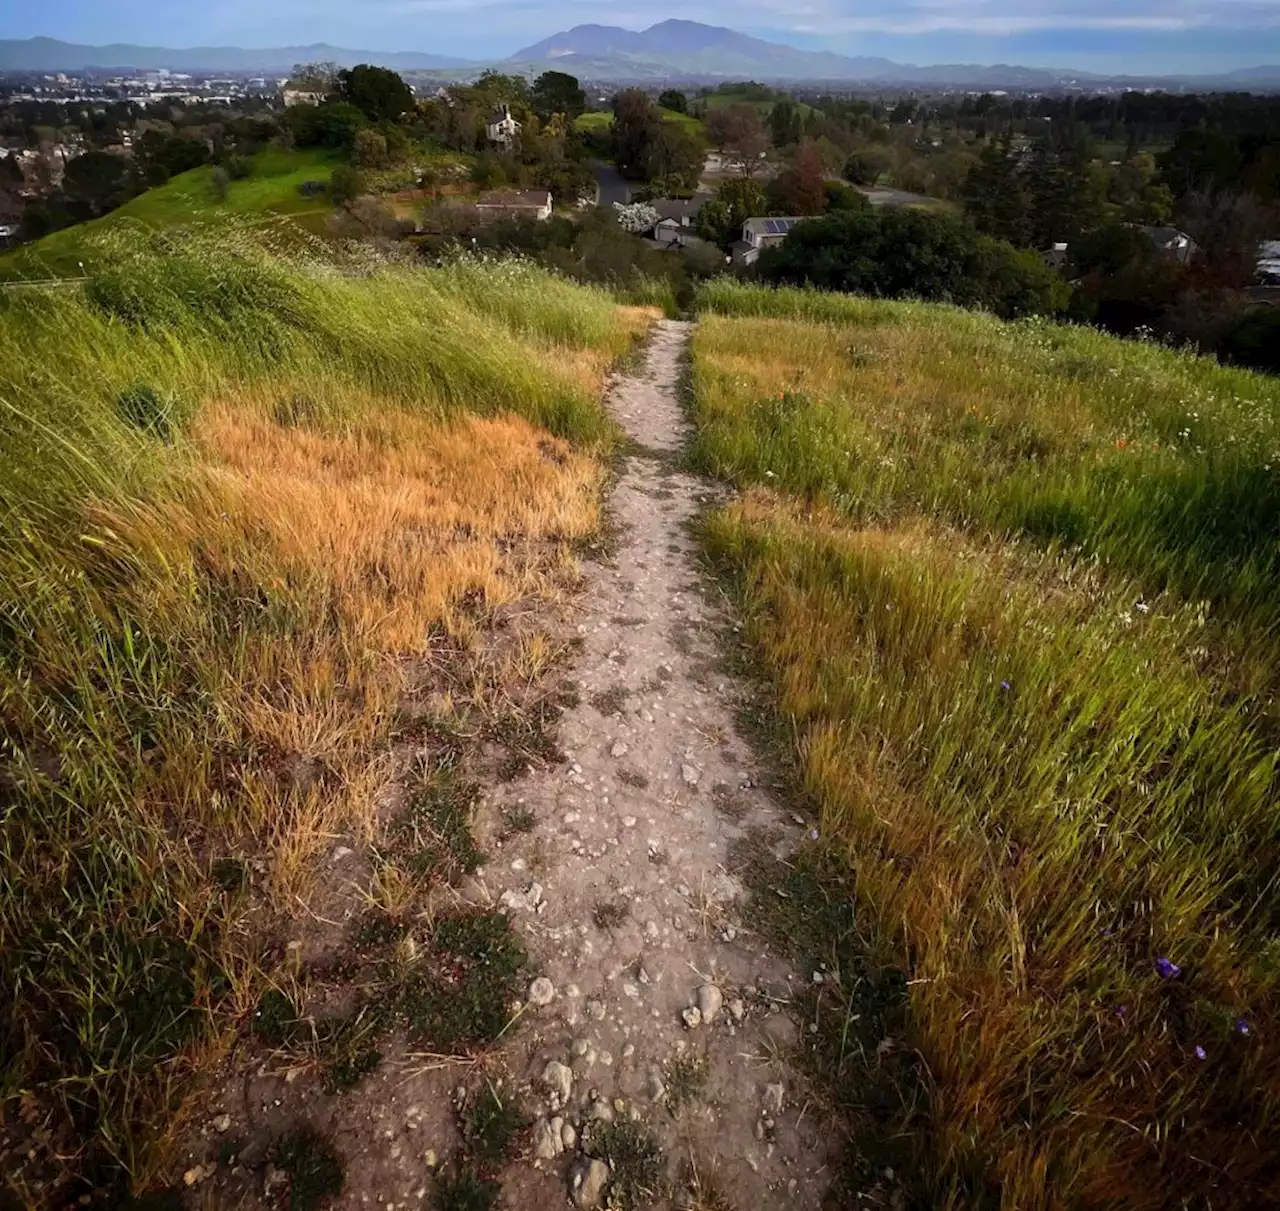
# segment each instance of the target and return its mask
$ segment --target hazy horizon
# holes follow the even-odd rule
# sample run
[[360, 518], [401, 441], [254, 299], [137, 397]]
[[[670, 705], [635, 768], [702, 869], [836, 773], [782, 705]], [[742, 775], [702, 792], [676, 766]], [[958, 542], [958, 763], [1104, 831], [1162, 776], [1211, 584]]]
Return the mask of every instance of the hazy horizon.
[[570, 26], [591, 22], [640, 29], [672, 17], [725, 26], [767, 40], [848, 55], [874, 55], [911, 63], [1003, 63], [1124, 74], [1205, 74], [1280, 62], [1280, 2], [1269, 0], [867, 0], [854, 7], [852, 0], [802, 0], [793, 8], [758, 0], [705, 0], [696, 6], [659, 5], [607, 10], [575, 0], [538, 4], [525, 0], [373, 0], [357, 5], [336, 0], [239, 0], [182, 11], [156, 0], [125, 0], [116, 4], [75, 0], [48, 0], [38, 8], [0, 15], [0, 38], [46, 36], [83, 44], [130, 43], [175, 47], [222, 45], [250, 48], [319, 43], [372, 51], [414, 51], [474, 59], [501, 58]]

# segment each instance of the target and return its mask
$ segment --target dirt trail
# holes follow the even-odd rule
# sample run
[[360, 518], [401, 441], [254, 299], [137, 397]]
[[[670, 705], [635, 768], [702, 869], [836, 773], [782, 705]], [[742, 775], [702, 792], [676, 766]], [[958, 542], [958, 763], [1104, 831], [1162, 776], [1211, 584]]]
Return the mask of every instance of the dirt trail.
[[[585, 590], [566, 625], [582, 640], [569, 678], [578, 704], [561, 718], [557, 739], [567, 761], [536, 764], [512, 782], [496, 784], [477, 806], [474, 825], [487, 862], [459, 887], [442, 889], [443, 909], [506, 910], [536, 969], [515, 1020], [474, 1060], [416, 1053], [401, 1034], [381, 1041], [372, 1071], [355, 1070], [344, 1093], [319, 1081], [315, 1056], [247, 1040], [229, 1056], [196, 1111], [182, 1157], [192, 1207], [279, 1208], [289, 1189], [280, 1141], [304, 1123], [332, 1144], [346, 1174], [334, 1206], [394, 1211], [491, 1206], [444, 1190], [467, 1151], [458, 1124], [489, 1095], [534, 1125], [486, 1169], [499, 1172], [501, 1209], [533, 1211], [576, 1205], [725, 1211], [817, 1209], [830, 1183], [831, 1132], [786, 1058], [798, 1040], [790, 1008], [814, 973], [791, 971], [740, 920], [744, 889], [730, 872], [733, 843], [759, 828], [770, 829], [784, 847], [802, 843], [804, 825], [773, 803], [733, 721], [740, 688], [720, 670], [714, 612], [703, 593], [688, 526], [713, 488], [671, 468], [685, 436], [677, 389], [690, 326], [666, 321], [653, 333], [642, 372], [614, 382], [608, 404], [636, 443], [611, 498], [619, 542], [613, 559], [584, 567]], [[310, 969], [307, 1015], [347, 1014], [356, 998], [349, 974], [369, 966], [351, 951], [351, 934], [375, 896], [371, 855], [336, 844], [330, 864], [329, 891], [290, 946], [296, 967]], [[615, 1162], [602, 1189], [603, 1153]]]
[[[691, 326], [669, 321], [657, 327], [641, 373], [615, 382], [608, 407], [644, 451], [629, 456], [612, 500], [620, 540], [613, 566], [590, 566], [579, 632], [584, 641], [575, 673], [581, 702], [562, 719], [559, 738], [569, 764], [531, 773], [494, 796], [494, 805], [532, 809], [537, 827], [500, 850], [482, 874], [483, 890], [511, 909], [555, 996], [527, 1014], [514, 1049], [523, 1056], [523, 1076], [541, 1089], [548, 1063], [566, 1064], [575, 1075], [566, 1110], [549, 1103], [533, 1137], [544, 1153], [554, 1151], [549, 1119], [557, 1116], [581, 1129], [598, 1117], [637, 1115], [662, 1143], [675, 1177], [692, 1166], [735, 1208], [816, 1208], [829, 1184], [826, 1131], [799, 1078], [781, 1056], [794, 1044], [796, 1026], [786, 1012], [792, 989], [813, 976], [791, 970], [737, 920], [744, 890], [727, 870], [731, 845], [754, 827], [783, 827], [799, 841], [802, 826], [772, 801], [733, 720], [738, 687], [720, 670], [715, 641], [717, 620], [700, 590], [688, 525], [706, 499], [709, 485], [670, 469], [670, 455], [683, 446], [685, 425], [676, 391]], [[542, 1171], [508, 1173], [504, 1200], [513, 1207], [563, 1206], [566, 1160], [574, 1183], [573, 1150], [536, 1161]], [[689, 1182], [675, 1185], [674, 1206], [715, 1206], [690, 1200]]]

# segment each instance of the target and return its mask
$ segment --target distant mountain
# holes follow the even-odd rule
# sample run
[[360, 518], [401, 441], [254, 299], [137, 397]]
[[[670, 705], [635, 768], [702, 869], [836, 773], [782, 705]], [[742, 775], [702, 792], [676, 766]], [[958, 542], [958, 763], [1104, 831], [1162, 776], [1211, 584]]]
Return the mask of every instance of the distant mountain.
[[120, 44], [98, 47], [73, 44], [41, 37], [26, 40], [0, 40], [0, 71], [74, 71], [89, 68], [189, 71], [288, 71], [294, 64], [330, 60], [344, 67], [368, 63], [404, 71], [470, 67], [468, 60], [415, 52], [351, 51], [326, 44], [259, 49], [228, 47], [204, 47], [177, 49]]
[[1017, 67], [957, 65], [923, 68], [874, 57], [850, 57], [828, 52], [815, 52], [753, 38], [730, 29], [681, 20], [668, 20], [640, 32], [602, 25], [581, 25], [527, 47], [510, 57], [511, 64], [554, 65], [593, 78], [641, 78], [667, 76], [750, 78], [765, 80], [850, 80], [891, 83], [1018, 88], [1052, 87], [1069, 80], [1084, 78], [1083, 74]]

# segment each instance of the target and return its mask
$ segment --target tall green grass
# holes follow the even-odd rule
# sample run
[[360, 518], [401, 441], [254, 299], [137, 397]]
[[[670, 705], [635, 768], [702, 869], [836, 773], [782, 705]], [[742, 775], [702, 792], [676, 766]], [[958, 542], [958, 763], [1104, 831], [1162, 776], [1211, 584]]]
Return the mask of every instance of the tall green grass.
[[1272, 707], [1277, 665], [1277, 383], [1181, 354], [1048, 325], [1007, 325], [956, 310], [711, 284], [694, 350], [695, 453], [704, 466], [753, 489], [747, 499], [709, 518], [705, 542], [743, 609], [748, 642], [795, 740], [804, 787], [820, 807], [822, 843], [848, 864], [867, 934], [894, 947], [909, 972], [911, 1039], [929, 1095], [914, 1173], [921, 1207], [1256, 1207], [1276, 1202], [1280, 1098], [1280, 797]]
[[[98, 253], [103, 269], [79, 292], [0, 294], [0, 720], [0, 1094], [44, 1115], [62, 1164], [94, 1198], [149, 1178], [162, 1158], [155, 1148], [214, 1041], [253, 1001], [254, 975], [273, 926], [252, 856], [269, 842], [288, 857], [290, 828], [323, 828], [329, 798], [367, 796], [358, 768], [388, 721], [387, 658], [324, 591], [324, 571], [273, 554], [271, 520], [235, 513], [241, 489], [186, 436], [206, 407], [261, 409], [280, 426], [351, 439], [374, 473], [380, 444], [400, 441], [391, 413], [434, 419], [514, 413], [592, 450], [606, 451], [615, 434], [597, 398], [605, 366], [630, 348], [635, 332], [606, 293], [574, 286], [527, 267], [422, 270], [277, 254], [231, 229], [216, 238], [112, 235]], [[316, 755], [325, 776], [308, 782], [287, 776], [299, 751]], [[396, 551], [363, 572], [371, 595], [387, 584]], [[17, 1197], [42, 1202], [32, 1187], [12, 1187]]]

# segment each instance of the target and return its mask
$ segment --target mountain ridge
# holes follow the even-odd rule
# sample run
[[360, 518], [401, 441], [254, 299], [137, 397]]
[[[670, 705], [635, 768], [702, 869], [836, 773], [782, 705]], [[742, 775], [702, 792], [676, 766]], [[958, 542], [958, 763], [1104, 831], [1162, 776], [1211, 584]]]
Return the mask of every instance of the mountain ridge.
[[475, 61], [414, 51], [392, 52], [350, 50], [323, 43], [257, 49], [226, 46], [175, 48], [119, 43], [100, 46], [73, 43], [47, 37], [24, 39], [0, 39], [0, 71], [64, 71], [90, 68], [149, 70], [286, 70], [301, 62], [330, 60], [345, 68], [364, 62], [405, 70], [449, 69], [476, 66]]
[[1168, 86], [1280, 89], [1280, 65], [1264, 65], [1211, 74], [1122, 75], [1002, 64], [914, 65], [874, 56], [847, 56], [828, 51], [814, 51], [756, 38], [725, 27], [672, 18], [639, 31], [598, 24], [581, 25], [549, 36], [508, 56], [477, 60], [413, 51], [350, 50], [325, 43], [267, 48], [213, 47], [171, 48], [120, 43], [95, 47], [46, 37], [0, 40], [0, 71], [57, 72], [90, 68], [113, 69], [285, 73], [300, 61], [331, 60], [344, 67], [366, 62], [403, 71], [462, 73], [494, 67], [505, 70], [560, 68], [597, 82], [657, 83], [666, 80], [708, 81], [754, 79], [764, 82], [841, 82], [922, 88], [1009, 89], [1046, 89], [1107, 83], [1137, 87]]

